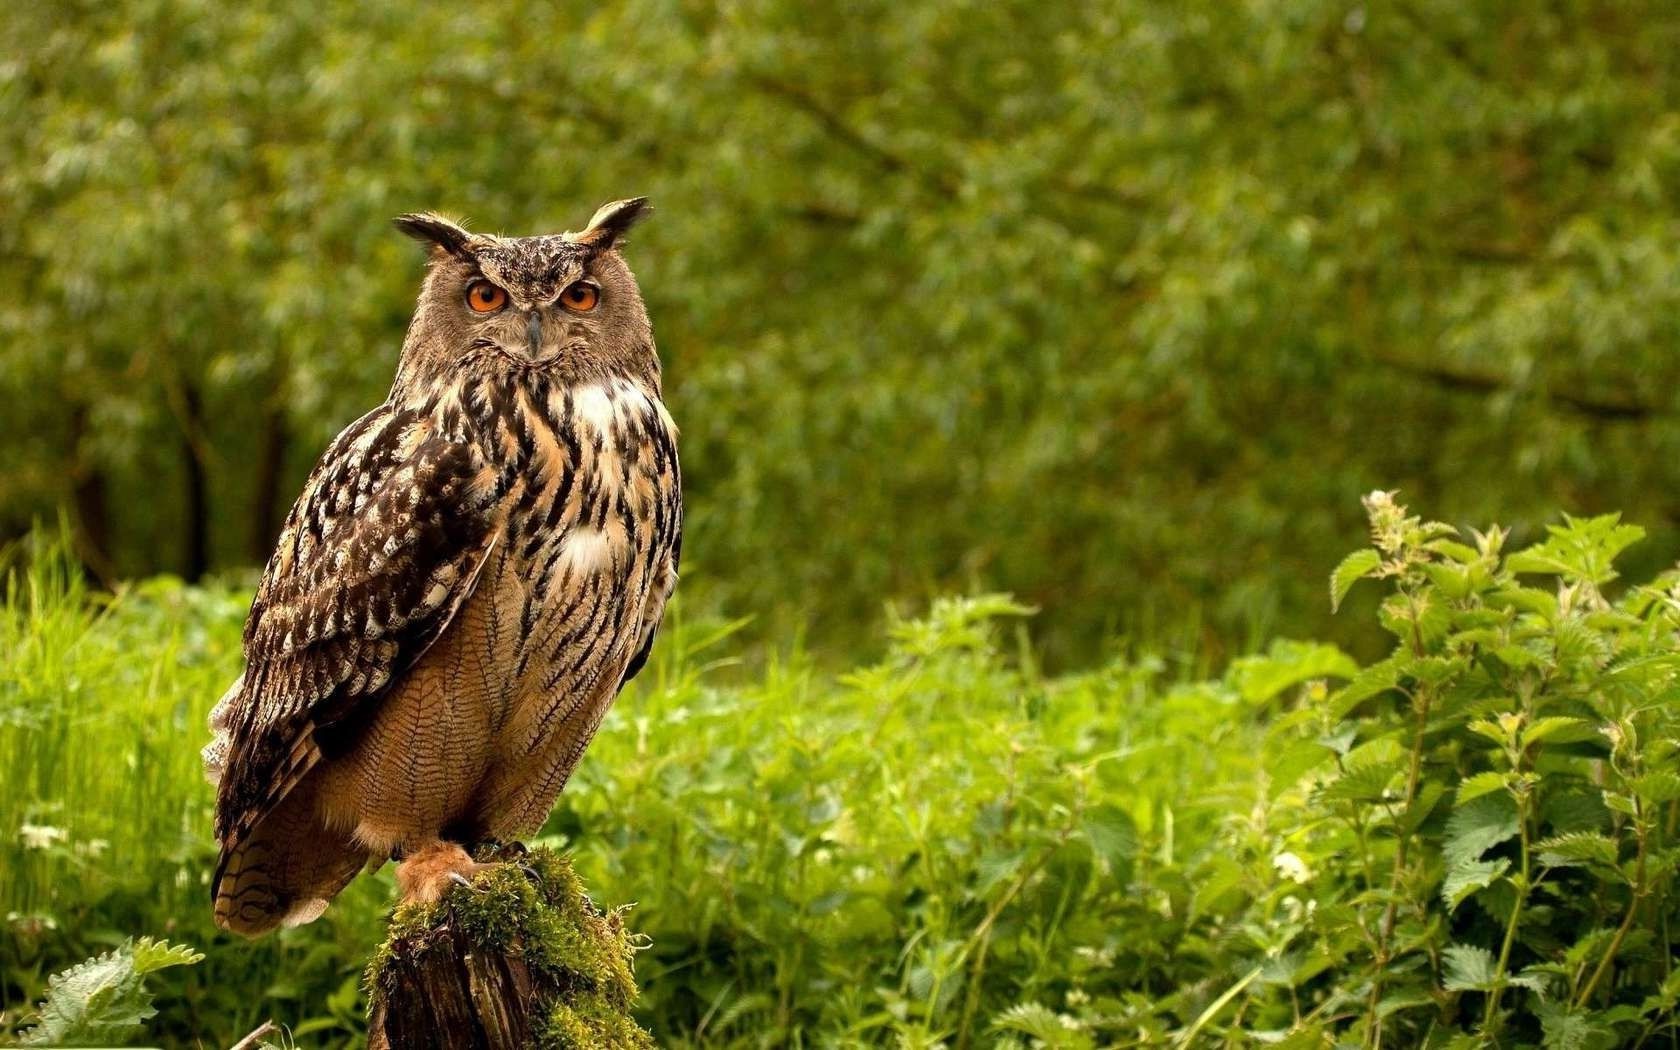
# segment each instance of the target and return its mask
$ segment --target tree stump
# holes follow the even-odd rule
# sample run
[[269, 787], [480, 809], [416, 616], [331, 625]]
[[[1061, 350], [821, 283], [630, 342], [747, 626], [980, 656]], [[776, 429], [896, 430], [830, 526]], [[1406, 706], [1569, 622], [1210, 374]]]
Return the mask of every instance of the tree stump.
[[597, 909], [566, 859], [541, 848], [520, 860], [531, 873], [514, 864], [500, 865], [475, 879], [472, 887], [456, 886], [436, 905], [403, 904], [394, 912], [387, 939], [368, 967], [371, 1050], [522, 1050], [529, 1047], [605, 1050], [654, 1047], [652, 1039], [631, 1017], [637, 992], [631, 964], [634, 948], [619, 911]]

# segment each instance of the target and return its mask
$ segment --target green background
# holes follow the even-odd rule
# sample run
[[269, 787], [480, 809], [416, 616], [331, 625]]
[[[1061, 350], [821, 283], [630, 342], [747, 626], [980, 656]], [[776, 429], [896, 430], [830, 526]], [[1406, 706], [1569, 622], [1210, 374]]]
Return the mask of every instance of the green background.
[[1321, 579], [1360, 528], [1356, 495], [1384, 486], [1452, 521], [1513, 523], [1523, 536], [1556, 510], [1620, 510], [1652, 530], [1651, 566], [1680, 550], [1676, 531], [1680, 141], [1680, 17], [1667, 3], [1032, 3], [225, 4], [172, 2], [13, 4], [0, 19], [0, 400], [0, 528], [15, 535], [69, 507], [88, 563], [107, 578], [257, 565], [315, 456], [338, 429], [384, 396], [421, 270], [420, 254], [387, 225], [396, 212], [433, 207], [507, 234], [576, 228], [602, 200], [647, 193], [659, 211], [628, 248], [655, 319], [689, 484], [688, 598], [843, 651], [892, 603], [975, 586], [1006, 590], [1043, 609], [1033, 626], [1053, 661], [1086, 663], [1115, 632], [1193, 631], [1200, 645], [1240, 649], [1265, 633], [1330, 632]]
[[[207, 957], [152, 978], [158, 1016], [132, 1019], [158, 1045], [225, 1046], [272, 1018], [303, 1048], [362, 1045], [361, 975], [396, 892], [388, 869], [355, 882], [320, 921], [248, 944], [211, 926], [211, 791], [198, 774], [206, 711], [236, 673], [252, 577], [313, 460], [335, 433], [385, 395], [422, 271], [421, 252], [389, 227], [396, 213], [433, 208], [509, 235], [578, 228], [602, 201], [646, 193], [658, 211], [627, 247], [653, 315], [681, 440], [689, 512], [683, 583], [647, 669], [623, 696], [543, 829], [607, 906], [637, 901], [639, 1018], [667, 1046], [1035, 1050], [1281, 1040], [1267, 1045], [1676, 1045], [1680, 768], [1676, 656], [1680, 537], [1680, 8], [1650, 0], [1000, 2], [504, 4], [69, 2], [0, 4], [0, 1034], [24, 1028], [52, 973], [143, 934], [189, 944]], [[1391, 522], [1341, 573], [1348, 605], [1331, 617], [1330, 571], [1368, 535], [1359, 496], [1379, 488], [1456, 527], [1512, 526], [1447, 542], [1382, 499]]]

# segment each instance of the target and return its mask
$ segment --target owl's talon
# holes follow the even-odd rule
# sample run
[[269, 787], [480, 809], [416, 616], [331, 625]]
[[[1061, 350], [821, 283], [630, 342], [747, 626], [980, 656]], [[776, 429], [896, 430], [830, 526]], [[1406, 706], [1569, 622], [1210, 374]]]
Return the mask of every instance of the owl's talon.
[[534, 866], [524, 863], [517, 863], [517, 868], [534, 884], [541, 888], [544, 884], [541, 875]]
[[472, 860], [459, 845], [437, 841], [409, 851], [397, 869], [396, 875], [401, 898], [426, 903], [437, 903], [455, 885], [463, 886], [474, 892], [480, 892], [470, 878], [489, 867]]

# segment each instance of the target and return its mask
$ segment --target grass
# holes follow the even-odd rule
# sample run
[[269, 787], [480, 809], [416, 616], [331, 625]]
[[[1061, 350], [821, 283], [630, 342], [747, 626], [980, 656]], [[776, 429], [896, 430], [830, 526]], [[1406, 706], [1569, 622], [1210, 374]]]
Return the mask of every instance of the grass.
[[[1167, 685], [1158, 660], [1120, 661], [1090, 674], [1044, 681], [1009, 624], [1027, 612], [999, 597], [940, 602], [925, 619], [894, 624], [881, 661], [835, 676], [795, 654], [746, 673], [725, 656], [733, 624], [686, 622], [678, 609], [649, 670], [619, 701], [541, 838], [565, 849], [604, 905], [637, 902], [629, 923], [648, 943], [637, 961], [642, 1021], [668, 1046], [897, 1042], [904, 1046], [991, 1045], [1016, 1008], [1101, 998], [1122, 1015], [1165, 958], [1196, 954], [1198, 894], [1183, 876], [1186, 860], [1208, 850], [1225, 813], [1253, 802], [1259, 728], [1239, 690], [1219, 682]], [[165, 936], [204, 950], [205, 963], [161, 976], [159, 1039], [227, 1044], [272, 1016], [308, 1045], [354, 1045], [362, 1028], [358, 974], [379, 941], [391, 892], [388, 871], [358, 880], [320, 922], [251, 944], [214, 932], [208, 917], [211, 794], [197, 767], [206, 711], [237, 671], [243, 587], [190, 588], [162, 579], [95, 597], [51, 554], [24, 559], [11, 578], [0, 622], [0, 900], [6, 1020], [15, 1024], [50, 972], [133, 935]]]
[[[796, 651], [746, 667], [731, 657], [738, 625], [672, 614], [651, 666], [620, 699], [535, 845], [557, 849], [604, 906], [625, 912], [636, 946], [637, 1022], [667, 1047], [1086, 1048], [1201, 1045], [1680, 1046], [1680, 938], [1671, 918], [1680, 888], [1680, 569], [1642, 582], [1621, 580], [1614, 565], [1644, 534], [1614, 515], [1566, 520], [1529, 548], [1507, 551], [1505, 531], [1464, 532], [1410, 515], [1385, 492], [1366, 497], [1374, 547], [1353, 553], [1332, 573], [1332, 602], [1364, 588], [1395, 645], [1364, 668], [1333, 646], [1280, 640], [1202, 680], [1139, 653], [1080, 674], [1044, 677], [1024, 636], [1025, 609], [998, 595], [937, 601], [922, 618], [891, 622], [878, 660], [836, 675]], [[0, 966], [8, 1027], [43, 989], [45, 975], [137, 936], [201, 948], [203, 962], [157, 973], [156, 1041], [224, 1045], [272, 1017], [302, 1046], [358, 1046], [365, 1028], [360, 971], [381, 940], [392, 891], [388, 872], [358, 879], [321, 921], [250, 944], [214, 932], [206, 899], [211, 795], [196, 769], [205, 711], [236, 672], [244, 589], [151, 581], [106, 598], [88, 594], [55, 553], [36, 553], [13, 571], [0, 612], [0, 905], [5, 917]]]

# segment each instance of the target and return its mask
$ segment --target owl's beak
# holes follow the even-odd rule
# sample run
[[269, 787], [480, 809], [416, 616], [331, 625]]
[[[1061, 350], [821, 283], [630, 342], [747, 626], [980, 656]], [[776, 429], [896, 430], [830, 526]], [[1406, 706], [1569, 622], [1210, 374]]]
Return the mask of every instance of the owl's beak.
[[534, 308], [528, 312], [527, 329], [529, 355], [533, 360], [540, 356], [542, 345], [542, 333], [541, 312], [540, 308]]

